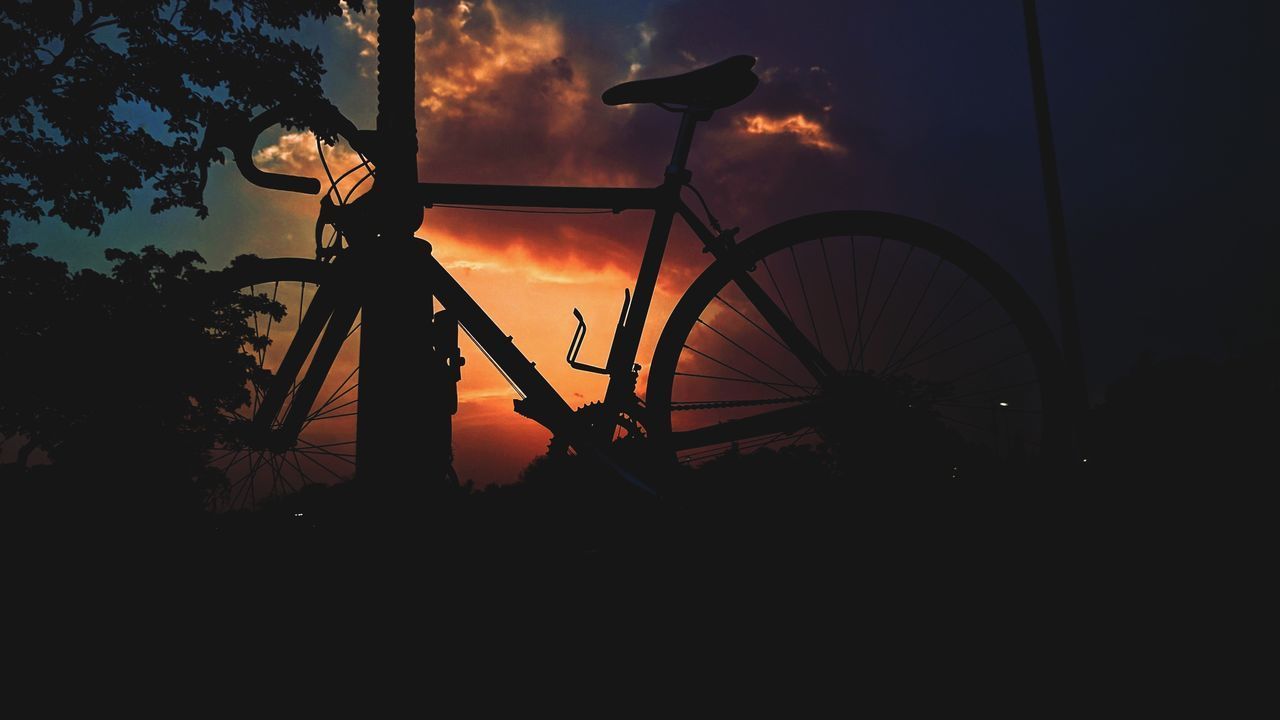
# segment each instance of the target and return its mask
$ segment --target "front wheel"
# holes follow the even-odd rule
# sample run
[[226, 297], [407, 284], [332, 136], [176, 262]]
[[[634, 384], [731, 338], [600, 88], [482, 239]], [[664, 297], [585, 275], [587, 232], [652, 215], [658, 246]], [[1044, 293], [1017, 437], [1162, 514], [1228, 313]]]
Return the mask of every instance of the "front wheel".
[[652, 436], [682, 464], [698, 465], [724, 455], [793, 446], [825, 455], [844, 477], [965, 478], [1020, 474], [1062, 457], [1068, 442], [1062, 365], [1051, 332], [1029, 297], [1009, 274], [971, 245], [934, 225], [882, 212], [840, 212], [807, 216], [777, 225], [747, 240], [702, 273], [676, 307], [658, 342], [647, 392]]
[[260, 258], [245, 255], [215, 277], [220, 292], [237, 292], [267, 300], [275, 312], [262, 310], [244, 318], [253, 328], [257, 341], [241, 350], [253, 360], [244, 404], [231, 413], [227, 427], [210, 452], [210, 465], [225, 475], [225, 483], [211, 492], [206, 505], [213, 511], [250, 509], [271, 498], [286, 495], [310, 484], [336, 484], [354, 476], [356, 445], [355, 421], [359, 398], [359, 349], [361, 322], [359, 307], [344, 289], [338, 266], [300, 258]]

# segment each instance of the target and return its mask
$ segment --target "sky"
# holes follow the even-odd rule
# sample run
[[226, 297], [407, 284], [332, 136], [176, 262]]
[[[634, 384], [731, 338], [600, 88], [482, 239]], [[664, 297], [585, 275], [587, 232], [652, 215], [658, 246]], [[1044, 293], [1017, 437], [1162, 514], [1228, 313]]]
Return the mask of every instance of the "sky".
[[[790, 217], [831, 209], [877, 209], [919, 218], [953, 231], [990, 255], [1021, 282], [1056, 328], [1055, 299], [1021, 10], [1018, 0], [943, 1], [581, 0], [418, 2], [419, 177], [425, 181], [568, 185], [652, 186], [660, 183], [678, 118], [651, 106], [605, 107], [599, 93], [623, 80], [679, 73], [738, 54], [755, 55], [762, 84], [749, 99], [719, 112], [699, 130], [688, 167], [718, 217], [747, 235]], [[1081, 319], [1086, 369], [1093, 399], [1144, 356], [1240, 353], [1276, 328], [1274, 178], [1277, 156], [1273, 6], [1266, 2], [1040, 0], [1040, 19], [1051, 108]], [[602, 365], [624, 288], [632, 286], [650, 218], [641, 212], [581, 217], [504, 215], [435, 208], [417, 233], [573, 405], [601, 398], [603, 378], [572, 371], [563, 361], [579, 307], [592, 325], [580, 359]], [[214, 167], [207, 194], [211, 216], [202, 222], [184, 210], [151, 216], [142, 197], [92, 238], [54, 223], [15, 224], [13, 236], [75, 266], [101, 267], [104, 247], [196, 249], [216, 268], [240, 253], [307, 257], [317, 199], [250, 187], [231, 167]], [[480, 484], [508, 480], [546, 446], [547, 432], [510, 411], [514, 393], [473, 347], [462, 347], [467, 357], [454, 438], [459, 474]], [[362, 128], [374, 126], [373, 17], [356, 16], [304, 27], [301, 39], [324, 53], [326, 95]], [[667, 312], [708, 260], [691, 235], [675, 232], [639, 358], [645, 365]], [[277, 132], [259, 141], [259, 162], [268, 169], [320, 176], [309, 139]], [[497, 430], [510, 438], [501, 453], [490, 452], [487, 439]], [[351, 158], [340, 146], [331, 157], [340, 167]]]

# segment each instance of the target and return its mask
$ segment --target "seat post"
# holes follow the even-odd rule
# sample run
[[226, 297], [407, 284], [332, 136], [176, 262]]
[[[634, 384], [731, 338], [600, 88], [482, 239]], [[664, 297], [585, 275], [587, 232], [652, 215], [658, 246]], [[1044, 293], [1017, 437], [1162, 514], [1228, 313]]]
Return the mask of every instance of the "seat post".
[[671, 160], [665, 171], [668, 178], [681, 176], [683, 181], [688, 181], [688, 173], [685, 167], [691, 147], [692, 138], [698, 121], [708, 119], [711, 113], [697, 108], [688, 108], [682, 112], [682, 118]]

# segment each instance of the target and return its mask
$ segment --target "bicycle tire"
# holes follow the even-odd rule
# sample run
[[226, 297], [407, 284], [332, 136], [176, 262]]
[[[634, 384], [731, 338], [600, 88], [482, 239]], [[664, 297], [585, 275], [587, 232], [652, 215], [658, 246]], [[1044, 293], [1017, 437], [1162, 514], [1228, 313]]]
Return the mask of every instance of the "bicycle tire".
[[[932, 224], [884, 212], [850, 211], [810, 215], [780, 223], [748, 239], [703, 271], [679, 301], [658, 340], [646, 394], [651, 436], [666, 456], [694, 466], [728, 453], [801, 444], [832, 455], [841, 476], [911, 476], [956, 478], [998, 473], [1019, 473], [1061, 461], [1069, 444], [1064, 371], [1053, 335], [1030, 297], [1006, 271], [971, 244]], [[820, 352], [833, 361], [837, 374], [819, 382], [803, 365], [738, 289], [733, 277], [746, 271]], [[982, 344], [997, 352], [992, 366], [962, 367]], [[998, 331], [979, 330], [970, 320], [992, 312], [1005, 321]], [[956, 298], [985, 295], [987, 308], [964, 315]], [[814, 269], [807, 272], [799, 267], [802, 256]], [[794, 432], [773, 432], [795, 423]], [[1003, 350], [1020, 353], [1006, 359]], [[828, 303], [815, 311], [815, 300]]]

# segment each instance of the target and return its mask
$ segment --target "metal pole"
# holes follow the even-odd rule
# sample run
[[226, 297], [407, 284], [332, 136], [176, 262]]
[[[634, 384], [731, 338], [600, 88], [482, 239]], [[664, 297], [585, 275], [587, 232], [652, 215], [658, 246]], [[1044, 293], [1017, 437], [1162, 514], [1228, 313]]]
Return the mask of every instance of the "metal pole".
[[1084, 367], [1074, 286], [1067, 243], [1059, 174], [1053, 140], [1035, 0], [1023, 0], [1033, 97], [1037, 124], [1046, 205], [1055, 275], [1064, 359], [1072, 392], [1073, 427], [1076, 432], [1077, 444], [1083, 444], [1082, 423], [1088, 404], [1086, 377]]
[[378, 5], [378, 92], [376, 180], [370, 194], [377, 210], [377, 235], [351, 251], [359, 257], [362, 307], [360, 361], [360, 394], [357, 421], [357, 474], [391, 496], [443, 487], [451, 473], [451, 408], [445, 399], [447, 369], [432, 344], [433, 292], [426, 267], [430, 246], [412, 235], [422, 222], [423, 207], [418, 198], [417, 183], [413, 1], [409, 0], [382, 0]]

